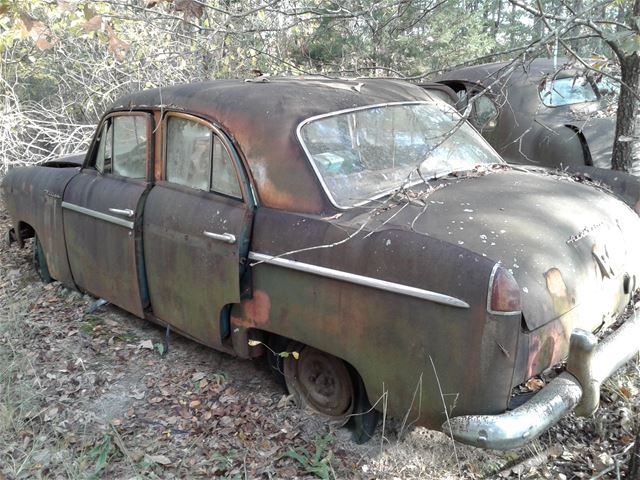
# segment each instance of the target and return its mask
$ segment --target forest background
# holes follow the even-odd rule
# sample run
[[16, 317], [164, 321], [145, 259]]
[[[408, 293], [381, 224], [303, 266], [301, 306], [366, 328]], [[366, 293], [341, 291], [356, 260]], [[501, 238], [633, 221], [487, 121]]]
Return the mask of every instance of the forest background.
[[614, 168], [627, 169], [632, 155], [639, 158], [640, 94], [640, 0], [267, 0], [118, 0], [88, 1], [0, 0], [0, 175], [13, 165], [42, 161], [86, 148], [101, 113], [120, 95], [145, 88], [217, 78], [245, 78], [261, 74], [275, 75], [382, 76], [425, 82], [442, 71], [464, 65], [501, 60], [526, 61], [536, 57], [570, 56], [578, 67], [588, 63], [590, 69], [623, 81], [621, 100], [628, 114], [614, 151]]
[[[244, 78], [265, 75], [383, 76], [423, 83], [447, 69], [499, 60], [514, 60], [514, 67], [538, 57], [567, 57], [593, 74], [621, 80], [620, 113], [613, 167], [627, 169], [632, 158], [640, 158], [640, 0], [217, 0], [116, 0], [90, 1], [0, 0], [0, 177], [12, 166], [41, 162], [86, 148], [102, 113], [117, 97], [136, 90], [216, 78]], [[309, 474], [341, 477], [355, 468], [367, 478], [462, 478], [484, 478], [499, 472], [505, 478], [602, 478], [606, 474], [620, 476], [621, 465], [626, 464], [637, 433], [637, 413], [638, 367], [636, 363], [606, 391], [612, 399], [593, 420], [567, 419], [520, 457], [452, 447], [447, 438], [423, 430], [374, 458], [345, 439], [327, 447], [327, 436], [311, 442], [281, 419], [297, 426], [309, 421], [306, 432], [320, 431], [313, 419], [270, 399], [274, 393], [255, 395], [255, 369], [216, 357], [217, 365], [236, 379], [229, 389], [223, 375], [211, 373], [211, 396], [224, 391], [230, 400], [220, 418], [229, 422], [226, 436], [203, 433], [194, 440], [188, 435], [167, 436], [157, 420], [192, 424], [173, 415], [169, 401], [158, 406], [164, 397], [201, 404], [193, 390], [193, 382], [206, 383], [213, 353], [200, 351], [185, 340], [174, 340], [170, 368], [162, 363], [149, 339], [162, 335], [113, 310], [91, 320], [84, 313], [92, 300], [58, 286], [37, 285], [28, 253], [18, 256], [0, 244], [0, 284], [11, 316], [0, 329], [0, 339], [12, 348], [0, 349], [0, 360], [5, 367], [0, 374], [0, 480], [5, 468], [11, 478], [46, 476], [94, 478], [85, 472], [126, 478], [155, 469], [166, 479], [168, 468], [179, 463], [174, 476], [226, 472], [289, 478], [302, 469]], [[113, 418], [106, 431], [92, 431], [93, 413], [105, 410], [109, 390], [101, 386], [112, 370], [137, 389], [122, 400], [144, 402], [155, 421], [146, 423], [145, 409], [135, 407], [142, 420]], [[269, 413], [259, 416], [261, 435], [280, 444], [248, 458], [240, 446], [234, 422], [240, 409]], [[82, 409], [59, 387], [68, 374], [77, 380], [63, 387], [89, 391]], [[150, 399], [143, 398], [141, 365], [121, 352], [144, 358], [146, 371], [155, 364], [151, 377], [145, 376]], [[125, 445], [114, 421], [135, 423], [135, 428], [122, 428], [129, 448]], [[79, 363], [61, 365], [76, 347]], [[130, 338], [133, 348], [124, 348], [112, 339]], [[36, 319], [23, 323], [21, 314], [38, 299], [28, 312]], [[0, 207], [0, 227], [8, 227], [9, 220]], [[45, 424], [38, 431], [31, 419], [42, 416]], [[33, 405], [49, 405], [39, 413], [30, 411]], [[91, 339], [77, 340], [84, 331]]]

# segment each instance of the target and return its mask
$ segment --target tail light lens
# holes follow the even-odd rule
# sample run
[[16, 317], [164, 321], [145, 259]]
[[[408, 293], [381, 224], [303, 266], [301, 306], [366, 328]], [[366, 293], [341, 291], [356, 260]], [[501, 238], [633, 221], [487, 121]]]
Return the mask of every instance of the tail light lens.
[[506, 269], [497, 263], [492, 272], [489, 288], [488, 303], [488, 308], [489, 312], [503, 313], [510, 312], [521, 312], [521, 299], [520, 288], [512, 274]]

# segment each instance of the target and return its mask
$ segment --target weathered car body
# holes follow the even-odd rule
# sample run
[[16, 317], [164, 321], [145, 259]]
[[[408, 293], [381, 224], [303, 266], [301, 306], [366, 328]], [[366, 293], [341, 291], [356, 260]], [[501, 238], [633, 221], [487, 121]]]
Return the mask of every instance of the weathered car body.
[[[535, 398], [513, 412], [525, 413], [516, 430], [503, 428], [514, 387], [566, 358], [572, 341], [614, 322], [638, 288], [640, 219], [632, 210], [602, 189], [566, 176], [509, 167], [445, 103], [446, 89], [428, 89], [390, 80], [330, 80], [314, 78], [208, 82], [140, 92], [118, 101], [102, 120], [81, 168], [68, 163], [11, 170], [2, 183], [3, 198], [15, 225], [10, 237], [20, 243], [35, 234], [50, 276], [173, 329], [210, 347], [248, 359], [270, 350], [294, 350], [300, 354], [285, 356], [286, 384], [327, 416], [346, 416], [367, 411], [362, 399], [375, 403], [384, 396], [388, 413], [437, 429], [449, 415], [455, 417], [448, 426], [461, 441], [494, 448], [512, 448], [535, 436], [597, 389], [590, 371], [567, 373], [563, 393], [551, 384], [546, 388], [548, 419], [537, 414]], [[606, 376], [638, 351], [638, 318], [625, 322], [626, 334], [609, 336], [616, 352], [582, 355], [576, 365], [587, 366], [598, 357]]]
[[555, 60], [537, 59], [512, 66], [511, 62], [500, 62], [468, 67], [448, 72], [437, 80], [457, 91], [460, 101], [459, 108], [464, 109], [468, 99], [488, 88], [485, 97], [473, 102], [470, 120], [495, 149], [510, 163], [555, 167], [591, 166], [610, 169], [615, 129], [615, 113], [609, 112], [612, 87], [604, 82], [596, 82], [577, 66], [567, 67], [568, 61], [565, 57]]

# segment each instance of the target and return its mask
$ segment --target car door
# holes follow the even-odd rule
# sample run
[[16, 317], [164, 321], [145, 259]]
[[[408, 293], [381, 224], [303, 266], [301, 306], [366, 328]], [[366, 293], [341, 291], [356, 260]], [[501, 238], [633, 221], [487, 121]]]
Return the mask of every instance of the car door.
[[141, 317], [147, 301], [142, 278], [141, 234], [140, 230], [144, 197], [150, 187], [149, 176], [151, 153], [152, 120], [150, 115], [142, 112], [124, 112], [107, 116], [102, 123], [86, 164], [79, 174], [72, 179], [65, 190], [62, 203], [65, 239], [73, 280], [79, 287]]
[[208, 346], [221, 348], [223, 339], [229, 335], [229, 309], [231, 304], [240, 302], [240, 284], [241, 266], [246, 258], [253, 210], [253, 202], [237, 156], [223, 133], [211, 123], [192, 116], [178, 113], [168, 113], [163, 121], [164, 155], [163, 171], [146, 201], [143, 225], [144, 256], [150, 303], [153, 315], [185, 334]]

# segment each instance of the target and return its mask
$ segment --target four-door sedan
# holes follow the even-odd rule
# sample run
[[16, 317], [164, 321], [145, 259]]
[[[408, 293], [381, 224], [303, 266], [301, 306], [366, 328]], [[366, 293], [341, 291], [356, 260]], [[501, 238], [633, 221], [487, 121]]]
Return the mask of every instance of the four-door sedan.
[[[372, 435], [377, 419], [371, 405], [420, 425], [449, 431], [460, 441], [490, 448], [514, 448], [537, 436], [573, 409], [588, 415], [598, 406], [599, 384], [639, 351], [640, 321], [635, 313], [599, 344], [594, 335], [616, 321], [638, 289], [640, 274], [640, 217], [603, 188], [567, 176], [511, 167], [448, 105], [446, 88], [422, 88], [394, 80], [271, 79], [256, 81], [215, 81], [140, 92], [119, 100], [102, 119], [85, 158], [67, 158], [43, 166], [13, 169], [3, 178], [2, 195], [14, 223], [9, 238], [21, 245], [32, 236], [40, 275], [86, 291], [216, 349], [244, 358], [268, 354], [296, 399], [338, 422], [351, 422], [359, 440]], [[514, 410], [513, 388], [568, 358], [567, 369], [538, 394]]]
[[469, 99], [488, 88], [487, 93], [473, 101], [469, 119], [472, 123], [507, 162], [552, 167], [565, 167], [588, 166], [610, 169], [616, 119], [611, 107], [617, 92], [617, 87], [606, 76], [595, 81], [592, 73], [576, 67], [567, 67], [568, 59], [562, 57], [556, 61], [545, 59], [537, 59], [517, 65], [514, 69], [510, 62], [500, 62], [469, 67], [451, 71], [442, 76], [439, 81], [453, 89], [459, 95], [458, 108], [463, 111]]

